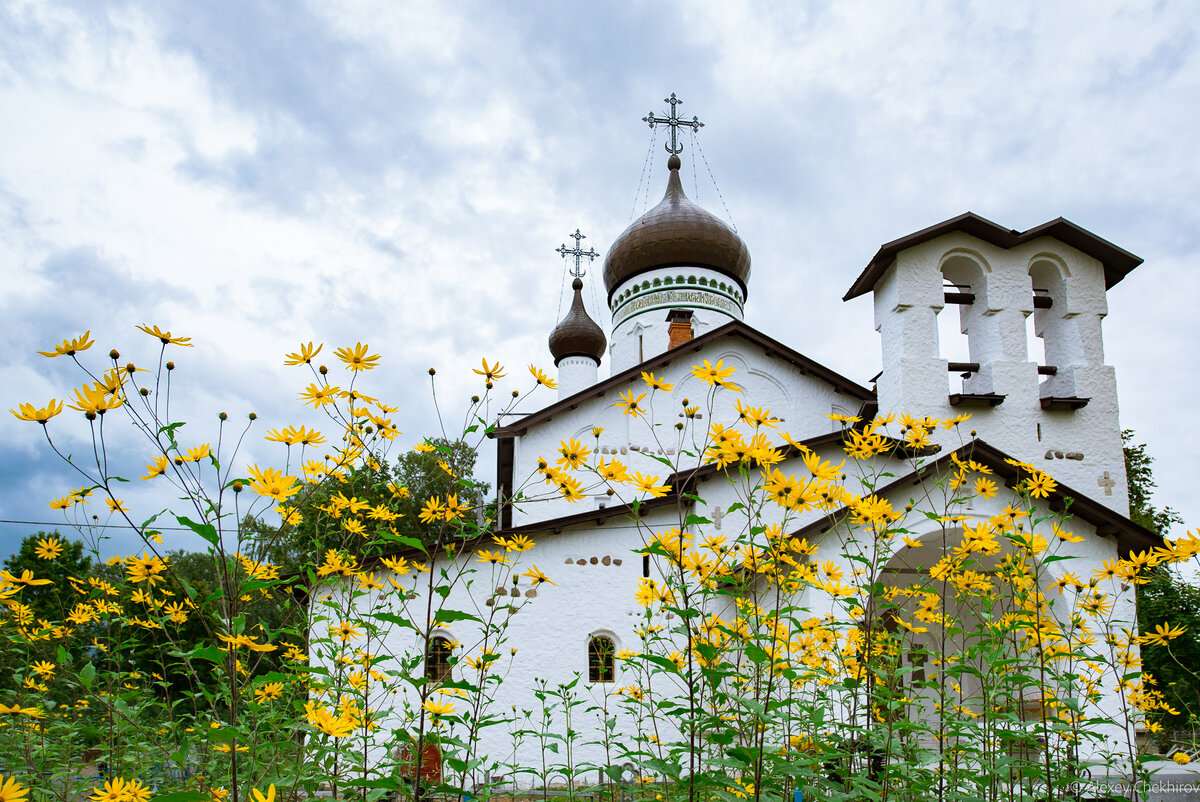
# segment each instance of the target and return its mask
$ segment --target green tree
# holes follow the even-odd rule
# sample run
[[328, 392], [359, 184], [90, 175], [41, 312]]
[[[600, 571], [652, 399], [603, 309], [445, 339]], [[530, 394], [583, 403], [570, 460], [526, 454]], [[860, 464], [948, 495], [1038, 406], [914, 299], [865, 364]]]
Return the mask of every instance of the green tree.
[[[1164, 644], [1148, 644], [1142, 647], [1143, 671], [1153, 677], [1159, 690], [1179, 714], [1163, 716], [1163, 725], [1173, 728], [1200, 721], [1200, 676], [1190, 666], [1200, 666], [1200, 589], [1185, 581], [1174, 571], [1164, 565], [1152, 570], [1149, 582], [1138, 587], [1137, 597], [1139, 630], [1146, 634], [1163, 624], [1186, 629], [1185, 634]], [[1152, 467], [1154, 460], [1144, 443], [1134, 443], [1135, 431], [1125, 428], [1122, 437], [1130, 500], [1130, 519], [1165, 537], [1174, 525], [1183, 523], [1181, 516], [1169, 506], [1157, 508], [1151, 500], [1156, 486]]]
[[1160, 509], [1153, 505], [1151, 498], [1157, 485], [1154, 480], [1152, 465], [1155, 459], [1147, 453], [1147, 444], [1134, 444], [1135, 431], [1131, 429], [1125, 429], [1121, 432], [1129, 493], [1130, 511], [1130, 518], [1137, 523], [1165, 537], [1168, 535], [1172, 526], [1183, 523], [1181, 516], [1169, 506]]

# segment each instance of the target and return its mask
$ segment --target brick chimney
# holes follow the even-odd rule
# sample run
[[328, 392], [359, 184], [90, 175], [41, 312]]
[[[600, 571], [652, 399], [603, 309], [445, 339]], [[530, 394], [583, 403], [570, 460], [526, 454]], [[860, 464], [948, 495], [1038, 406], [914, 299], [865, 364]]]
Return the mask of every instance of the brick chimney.
[[694, 336], [692, 321], [694, 311], [682, 309], [671, 309], [667, 315], [669, 342], [668, 348], [674, 348], [692, 340]]

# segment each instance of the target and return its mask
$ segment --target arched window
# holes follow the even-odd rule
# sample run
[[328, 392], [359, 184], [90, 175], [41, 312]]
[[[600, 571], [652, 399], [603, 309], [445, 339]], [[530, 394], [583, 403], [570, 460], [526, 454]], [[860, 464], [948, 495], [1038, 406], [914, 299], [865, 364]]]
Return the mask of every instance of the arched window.
[[610, 638], [603, 636], [594, 636], [589, 640], [588, 649], [588, 667], [589, 681], [594, 683], [601, 682], [611, 682], [615, 679], [614, 656], [615, 651], [613, 642]]
[[436, 682], [451, 679], [451, 665], [450, 660], [452, 652], [452, 646], [449, 639], [435, 636], [429, 640], [425, 658], [425, 678]]

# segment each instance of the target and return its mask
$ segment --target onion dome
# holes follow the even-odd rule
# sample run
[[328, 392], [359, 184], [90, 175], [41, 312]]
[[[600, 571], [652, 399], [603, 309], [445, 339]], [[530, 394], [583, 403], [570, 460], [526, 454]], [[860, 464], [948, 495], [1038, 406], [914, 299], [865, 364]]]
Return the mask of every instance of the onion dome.
[[661, 202], [633, 223], [621, 234], [608, 251], [604, 268], [604, 282], [610, 298], [622, 281], [639, 274], [659, 267], [691, 266], [708, 268], [732, 277], [746, 291], [751, 265], [750, 255], [744, 242], [727, 224], [689, 200], [684, 193], [679, 173], [681, 162], [677, 155], [672, 155], [668, 161], [670, 173], [666, 192]]
[[581, 292], [583, 285], [582, 279], [575, 278], [572, 283], [574, 295], [570, 309], [567, 314], [552, 332], [549, 338], [549, 348], [557, 366], [563, 359], [573, 356], [584, 356], [595, 360], [599, 365], [607, 343], [606, 338], [601, 328], [590, 318], [585, 309]]

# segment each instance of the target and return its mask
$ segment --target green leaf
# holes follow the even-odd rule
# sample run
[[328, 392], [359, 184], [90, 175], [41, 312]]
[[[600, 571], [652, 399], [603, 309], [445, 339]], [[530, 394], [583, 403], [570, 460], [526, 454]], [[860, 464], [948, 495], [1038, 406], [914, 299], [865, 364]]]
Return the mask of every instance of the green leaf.
[[190, 529], [214, 546], [219, 546], [219, 537], [215, 528], [212, 524], [195, 522], [185, 516], [175, 515], [176, 520]]
[[403, 627], [415, 629], [415, 625], [406, 617], [391, 613], [372, 613], [370, 617], [380, 621], [394, 624]]
[[151, 802], [206, 802], [212, 798], [209, 793], [198, 791], [176, 791], [157, 795], [152, 798]]
[[684, 523], [685, 526], [702, 525], [711, 525], [713, 522], [709, 519], [705, 517], [693, 514], [688, 514]]
[[90, 690], [96, 674], [95, 666], [89, 661], [78, 673], [79, 678], [83, 685]]
[[442, 609], [436, 611], [434, 618], [435, 623], [449, 623], [457, 621], [469, 620], [482, 623], [481, 619], [474, 615], [461, 611]]
[[211, 661], [219, 664], [225, 662], [226, 656], [222, 651], [212, 646], [201, 646], [193, 650], [192, 657]]

